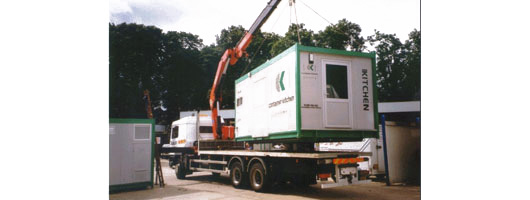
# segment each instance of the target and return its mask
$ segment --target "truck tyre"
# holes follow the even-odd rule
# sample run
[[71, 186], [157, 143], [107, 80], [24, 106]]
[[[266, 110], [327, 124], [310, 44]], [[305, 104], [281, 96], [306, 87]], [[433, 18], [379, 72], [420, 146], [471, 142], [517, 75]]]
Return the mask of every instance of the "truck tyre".
[[250, 169], [250, 175], [249, 173], [250, 179], [250, 185], [254, 191], [259, 192], [266, 192], [270, 188], [271, 182], [269, 174], [268, 175], [264, 169], [264, 168], [260, 162], [255, 162]]
[[168, 159], [169, 163], [168, 164], [170, 168], [175, 169], [175, 162], [174, 164], [173, 158], [170, 158]]
[[231, 165], [230, 175], [232, 184], [235, 188], [240, 188], [244, 187], [247, 183], [247, 174], [243, 171], [242, 164], [238, 161]]
[[175, 167], [175, 171], [177, 179], [185, 179], [186, 174], [185, 170], [184, 165], [180, 164], [182, 163], [177, 163]]

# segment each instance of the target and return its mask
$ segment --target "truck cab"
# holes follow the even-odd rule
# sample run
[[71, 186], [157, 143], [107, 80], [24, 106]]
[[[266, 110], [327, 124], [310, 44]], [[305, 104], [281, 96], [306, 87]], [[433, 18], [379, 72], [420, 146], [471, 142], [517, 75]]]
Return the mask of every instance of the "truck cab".
[[[197, 139], [197, 131], [199, 131], [199, 136], [201, 140], [206, 140], [213, 139], [212, 123], [210, 115], [199, 115], [199, 117], [195, 116], [188, 116], [172, 122], [171, 127], [169, 144], [164, 144], [162, 147], [164, 152], [169, 152], [168, 155], [170, 158], [170, 167], [173, 167], [175, 164], [174, 160], [178, 160], [183, 153], [189, 153], [194, 151], [193, 147], [197, 145], [196, 143]], [[221, 119], [221, 123], [225, 120]], [[196, 125], [199, 124], [199, 127]]]
[[[199, 131], [199, 135], [200, 139], [213, 139], [212, 123], [210, 115], [200, 115], [198, 121], [196, 116], [188, 116], [172, 122], [171, 126], [170, 139], [170, 144], [164, 144], [163, 148], [170, 148], [174, 147], [181, 148], [192, 148], [196, 140], [197, 142], [197, 129]], [[198, 129], [197, 128], [197, 123], [199, 125]]]

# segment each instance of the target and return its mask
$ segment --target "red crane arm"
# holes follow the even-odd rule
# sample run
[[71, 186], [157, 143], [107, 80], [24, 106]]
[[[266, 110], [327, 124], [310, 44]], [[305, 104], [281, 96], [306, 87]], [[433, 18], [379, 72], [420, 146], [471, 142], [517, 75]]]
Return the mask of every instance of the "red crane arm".
[[212, 118], [212, 127], [214, 138], [220, 139], [222, 135], [221, 134], [221, 126], [219, 126], [220, 118], [218, 115], [219, 107], [222, 99], [221, 95], [220, 88], [222, 84], [223, 75], [226, 74], [226, 71], [229, 65], [235, 65], [239, 58], [247, 55], [246, 49], [251, 42], [253, 35], [265, 22], [275, 9], [281, 0], [271, 0], [264, 9], [250, 28], [243, 37], [234, 48], [228, 49], [224, 52], [218, 65], [213, 84], [210, 92], [210, 96], [209, 100], [210, 108], [212, 112], [211, 116]]
[[144, 98], [146, 106], [146, 110], [148, 118], [151, 119], [153, 118], [153, 115], [152, 110], [150, 97], [149, 92], [149, 90], [145, 89], [144, 92]]

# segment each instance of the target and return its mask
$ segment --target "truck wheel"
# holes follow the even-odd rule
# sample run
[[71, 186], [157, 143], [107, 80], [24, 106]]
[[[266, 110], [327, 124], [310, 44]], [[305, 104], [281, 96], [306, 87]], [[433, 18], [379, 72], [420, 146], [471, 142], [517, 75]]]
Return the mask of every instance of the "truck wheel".
[[236, 188], [241, 188], [247, 184], [247, 179], [246, 174], [243, 170], [242, 166], [240, 162], [234, 162], [236, 163], [232, 164], [230, 174], [232, 185]]
[[171, 159], [169, 159], [169, 166], [171, 169], [175, 169], [175, 165], [176, 165], [175, 161], [174, 161]]
[[169, 157], [168, 159], [169, 163], [169, 167], [173, 169], [175, 169], [175, 165], [180, 161], [180, 157], [175, 155], [176, 156]]
[[185, 179], [186, 174], [185, 170], [184, 165], [180, 164], [182, 163], [177, 163], [175, 167], [175, 171], [177, 179]]
[[250, 169], [250, 184], [253, 190], [257, 192], [263, 192], [267, 191], [270, 187], [271, 183], [269, 176], [266, 173], [263, 166], [259, 162], [255, 162]]

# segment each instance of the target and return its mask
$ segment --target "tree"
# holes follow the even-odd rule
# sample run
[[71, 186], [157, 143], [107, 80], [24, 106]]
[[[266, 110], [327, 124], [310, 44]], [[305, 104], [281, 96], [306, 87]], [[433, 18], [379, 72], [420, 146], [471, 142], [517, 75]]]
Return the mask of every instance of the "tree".
[[183, 110], [206, 108], [205, 94], [200, 92], [207, 89], [204, 80], [206, 71], [201, 64], [200, 49], [204, 45], [199, 37], [190, 33], [180, 32], [174, 32], [162, 33], [161, 29], [151, 26], [124, 23], [117, 25], [109, 24], [110, 49], [109, 56], [109, 81], [110, 97], [109, 116], [115, 118], [146, 118], [145, 103], [143, 99], [143, 89], [149, 89], [151, 97], [154, 116], [158, 123], [167, 124], [178, 118], [178, 113]]
[[420, 32], [415, 30], [409, 35], [411, 39], [407, 40], [404, 45], [394, 34], [386, 34], [376, 31], [374, 35], [369, 37], [371, 45], [374, 45], [377, 53], [377, 66], [376, 71], [378, 92], [379, 92], [379, 101], [400, 101], [419, 100], [419, 94], [420, 84], [419, 80], [420, 76], [419, 72], [420, 68]]
[[316, 46], [320, 47], [336, 49], [358, 51], [362, 51], [366, 49], [365, 40], [360, 34], [362, 30], [360, 26], [345, 19], [341, 19], [343, 20], [339, 20], [337, 24], [328, 26], [322, 31], [315, 35]]
[[217, 45], [212, 44], [201, 49], [200, 54], [201, 67], [205, 70], [205, 75], [202, 79], [206, 87], [206, 89], [200, 92], [204, 95], [204, 98], [199, 100], [206, 103], [205, 108], [209, 109], [208, 101], [209, 97], [209, 92], [213, 82], [213, 78], [215, 75], [218, 64], [223, 53], [225, 49]]
[[155, 88], [161, 76], [160, 65], [158, 59], [163, 55], [161, 39], [162, 35], [161, 29], [151, 26], [147, 26], [135, 24], [127, 24], [123, 23], [118, 25], [109, 24], [109, 98], [109, 113], [110, 117], [121, 118], [126, 117], [130, 118], [135, 117], [145, 118], [146, 114], [143, 99], [143, 90], [147, 89], [151, 91], [154, 107], [158, 106], [159, 92]]
[[[298, 43], [298, 38], [297, 25], [293, 23], [289, 27], [289, 28], [284, 37], [278, 38], [280, 39], [273, 43], [271, 50], [271, 55], [277, 55], [282, 52], [296, 43]], [[299, 28], [301, 45], [310, 46], [315, 46], [315, 43], [314, 32], [305, 28], [304, 29], [305, 24], [301, 23]]]
[[161, 57], [160, 61], [163, 68], [162, 70], [164, 75], [160, 85], [162, 93], [161, 102], [166, 111], [160, 110], [159, 118], [168, 123], [178, 118], [178, 115], [181, 110], [189, 110], [204, 107], [205, 102], [201, 101], [204, 97], [201, 91], [206, 89], [203, 79], [205, 75], [205, 70], [201, 67], [200, 53], [200, 49], [203, 45], [201, 39], [196, 35], [184, 32], [175, 32], [171, 31], [163, 35], [164, 52], [164, 56]]
[[404, 43], [404, 48], [406, 52], [405, 65], [405, 76], [402, 85], [407, 91], [406, 95], [412, 99], [409, 100], [420, 100], [421, 82], [421, 32], [414, 29], [409, 35], [409, 39]]
[[272, 48], [274, 43], [280, 40], [281, 36], [274, 33], [270, 33], [258, 31], [253, 38], [251, 45], [246, 49], [249, 54], [249, 58], [246, 60], [249, 67], [245, 66], [245, 69], [240, 76], [259, 66], [275, 56], [275, 55], [271, 53]]

